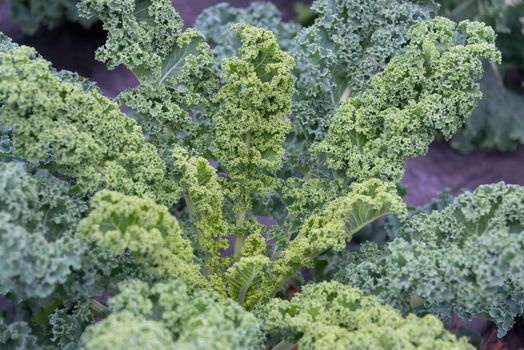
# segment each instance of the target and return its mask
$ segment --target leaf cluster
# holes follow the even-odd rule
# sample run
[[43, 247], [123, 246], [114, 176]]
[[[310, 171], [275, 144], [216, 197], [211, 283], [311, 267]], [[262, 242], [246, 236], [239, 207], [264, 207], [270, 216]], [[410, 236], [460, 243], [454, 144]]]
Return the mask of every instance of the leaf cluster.
[[521, 79], [524, 67], [524, 52], [521, 47], [524, 40], [521, 18], [524, 14], [524, 4], [520, 1], [488, 0], [470, 1], [440, 0], [440, 13], [456, 21], [467, 19], [482, 21], [493, 27], [497, 34], [496, 44], [502, 55], [502, 65], [492, 65], [486, 69], [486, 74], [481, 81], [481, 89], [484, 96], [464, 126], [452, 140], [451, 145], [462, 152], [469, 152], [475, 148], [496, 149], [503, 151], [512, 151], [524, 140], [524, 118], [521, 112], [524, 105], [524, 98], [521, 92]]
[[524, 288], [521, 275], [523, 270], [520, 257], [522, 253], [522, 207], [524, 203], [524, 193], [522, 187], [500, 183], [492, 185], [483, 185], [473, 192], [464, 193], [440, 211], [422, 212], [415, 215], [401, 227], [398, 238], [380, 248], [373, 244], [363, 245], [361, 252], [349, 254], [347, 266], [338, 274], [338, 279], [369, 293], [377, 294], [380, 299], [404, 311], [430, 312], [448, 320], [455, 313], [466, 319], [474, 317], [486, 317], [496, 322], [499, 328], [499, 336], [503, 336], [512, 327], [515, 317], [522, 313], [522, 295]]
[[[282, 299], [288, 285], [300, 279], [301, 269], [314, 267], [317, 257], [328, 252], [342, 252], [358, 230], [388, 214], [404, 220], [408, 212], [397, 187], [406, 159], [423, 154], [436, 136], [451, 137], [463, 123], [481, 96], [478, 83], [483, 73], [483, 60], [499, 61], [493, 29], [470, 20], [458, 24], [441, 17], [429, 19], [432, 1], [317, 1], [314, 6], [322, 15], [311, 28], [303, 29], [291, 40], [298, 28], [254, 12], [263, 9], [276, 13], [270, 5], [255, 4], [241, 11], [223, 5], [207, 11], [198, 21], [209, 37], [194, 29], [186, 29], [168, 0], [82, 0], [78, 6], [83, 15], [101, 19], [108, 39], [95, 55], [111, 69], [122, 64], [134, 73], [140, 83], [112, 100], [103, 96], [95, 85], [73, 73], [57, 71], [31, 48], [19, 46], [0, 35], [0, 123], [4, 144], [0, 175], [0, 236], [5, 238], [0, 248], [0, 291], [15, 308], [0, 324], [0, 341], [11, 348], [122, 349], [163, 348], [260, 349], [266, 341], [277, 348], [360, 348], [364, 343], [376, 348], [467, 348], [465, 341], [448, 333], [436, 318], [404, 315], [353, 288], [333, 282], [307, 286], [289, 302]], [[481, 205], [456, 204], [473, 225], [481, 225], [488, 202], [479, 192], [471, 195]], [[507, 319], [522, 312], [521, 304], [498, 303], [497, 310]], [[453, 234], [461, 233], [453, 215], [443, 216], [437, 227], [449, 227]], [[483, 296], [507, 301], [506, 290], [491, 288]], [[400, 231], [411, 232], [424, 223], [416, 214]], [[505, 288], [518, 269], [501, 277], [500, 270], [491, 270]], [[260, 221], [263, 212], [278, 219], [270, 231]], [[501, 198], [518, 200], [511, 187], [500, 186]], [[476, 245], [478, 259], [485, 258], [493, 245]], [[323, 125], [318, 133], [310, 133], [314, 120]], [[468, 248], [454, 242], [449, 244], [458, 253]], [[471, 302], [466, 294], [460, 301], [466, 311]], [[513, 253], [500, 241], [500, 255], [506, 254]], [[512, 211], [512, 220], [519, 228], [517, 211]], [[307, 145], [298, 140], [299, 133], [308, 137]], [[255, 27], [251, 21], [276, 31]], [[410, 242], [423, 238], [414, 234]]]
[[96, 19], [87, 19], [79, 16], [77, 8], [78, 0], [9, 0], [10, 17], [17, 22], [23, 32], [29, 34], [33, 34], [42, 27], [52, 29], [66, 21], [78, 23], [87, 28], [91, 27], [94, 23]]

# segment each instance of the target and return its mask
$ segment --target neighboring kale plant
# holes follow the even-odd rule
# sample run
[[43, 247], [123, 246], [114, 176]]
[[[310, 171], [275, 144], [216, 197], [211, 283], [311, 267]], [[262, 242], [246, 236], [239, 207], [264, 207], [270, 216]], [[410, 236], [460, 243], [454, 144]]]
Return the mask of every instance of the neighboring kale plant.
[[524, 98], [521, 87], [524, 74], [524, 34], [522, 30], [522, 18], [524, 14], [524, 5], [523, 1], [489, 0], [468, 1], [456, 0], [440, 0], [440, 13], [456, 21], [467, 19], [483, 21], [494, 28], [497, 33], [496, 47], [502, 52], [502, 66], [490, 65], [481, 83], [483, 98], [464, 126], [452, 140], [451, 145], [462, 152], [468, 152], [477, 147], [482, 148], [494, 148], [504, 151], [515, 150], [520, 143], [524, 142]]
[[77, 22], [86, 27], [90, 27], [95, 21], [95, 19], [88, 19], [80, 17], [78, 13], [77, 6], [78, 0], [9, 0], [11, 16], [19, 25], [23, 32], [29, 34], [34, 34], [37, 30], [43, 26], [52, 29], [65, 21]]
[[[406, 208], [397, 188], [407, 159], [424, 153], [435, 137], [450, 137], [464, 122], [481, 96], [477, 82], [483, 74], [482, 60], [499, 61], [493, 29], [476, 22], [455, 23], [442, 17], [429, 20], [425, 2], [350, 1], [343, 5], [319, 0], [315, 6], [325, 10], [325, 19], [343, 18], [350, 13], [367, 14], [365, 28], [350, 27], [336, 39], [367, 37], [373, 50], [360, 47], [316, 55], [332, 64], [355, 64], [363, 74], [343, 83], [345, 92], [329, 108], [329, 115], [317, 114], [315, 118], [331, 118], [331, 123], [302, 154], [305, 161], [312, 161], [309, 169], [289, 161], [298, 150], [285, 139], [293, 129], [289, 117], [299, 96], [294, 59], [280, 47], [273, 32], [244, 23], [231, 26], [223, 56], [215, 57], [201, 32], [185, 29], [169, 0], [84, 0], [79, 4], [81, 14], [101, 19], [108, 39], [95, 55], [111, 69], [122, 64], [134, 73], [140, 84], [121, 93], [114, 101], [102, 96], [95, 85], [69, 72], [58, 72], [34, 51], [0, 36], [0, 114], [6, 182], [5, 208], [1, 212], [7, 245], [2, 243], [0, 261], [8, 263], [0, 274], [3, 297], [13, 306], [0, 323], [0, 342], [11, 348], [39, 347], [101, 349], [160, 348], [198, 349], [261, 348], [265, 344], [281, 348], [358, 348], [371, 341], [377, 348], [468, 348], [468, 344], [445, 331], [441, 322], [432, 317], [405, 316], [354, 289], [333, 282], [307, 286], [291, 302], [281, 299], [290, 281], [299, 279], [301, 269], [313, 266], [317, 257], [328, 251], [341, 252], [355, 233], [384, 215], [406, 216]], [[270, 231], [256, 219], [264, 208], [281, 220]], [[373, 17], [383, 5], [391, 11], [391, 20]], [[510, 304], [499, 311], [508, 317], [516, 313]], [[368, 31], [383, 26], [385, 21], [389, 24], [370, 39]], [[325, 62], [308, 61], [319, 73]], [[493, 298], [503, 298], [505, 291], [492, 290]], [[388, 43], [386, 52], [378, 54], [380, 43]], [[323, 168], [322, 178], [311, 168]], [[348, 50], [359, 57], [354, 63]]]
[[221, 3], [203, 11], [196, 20], [195, 27], [204, 34], [208, 43], [213, 47], [213, 51], [217, 58], [217, 62], [218, 68], [220, 68], [222, 59], [229, 56], [234, 55], [239, 45], [238, 39], [232, 27], [237, 23], [249, 24], [272, 31], [276, 37], [281, 48], [285, 51], [291, 51], [295, 46], [295, 37], [301, 27], [293, 22], [282, 22], [280, 13], [276, 6], [270, 2], [253, 1], [247, 8], [236, 8], [226, 3]]

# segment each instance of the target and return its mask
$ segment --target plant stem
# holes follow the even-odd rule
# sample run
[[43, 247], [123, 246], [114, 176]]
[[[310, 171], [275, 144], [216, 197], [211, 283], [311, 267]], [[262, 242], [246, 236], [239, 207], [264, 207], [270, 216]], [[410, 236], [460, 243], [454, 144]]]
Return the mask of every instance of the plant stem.
[[[235, 235], [234, 247], [234, 251], [233, 256], [235, 261], [239, 260], [242, 254], [245, 240], [245, 234], [244, 232], [240, 232]], [[245, 220], [246, 212], [245, 206], [239, 211], [236, 222], [236, 226], [239, 227], [243, 224], [244, 220]]]
[[191, 198], [187, 194], [187, 189], [184, 185], [184, 189], [183, 196], [187, 206], [188, 210], [189, 217], [194, 227], [197, 237], [197, 241], [200, 243], [204, 238], [201, 231], [194, 225], [194, 221], [195, 215], [194, 205]]
[[187, 186], [183, 186], [183, 196], [186, 203], [191, 223], [195, 231], [196, 235], [196, 241], [197, 249], [203, 253], [203, 259], [204, 265], [203, 263], [202, 273], [207, 276], [213, 272], [209, 270], [207, 263], [209, 259], [208, 256], [208, 252], [203, 247], [202, 243], [205, 239], [201, 231], [194, 222], [195, 218], [195, 213], [194, 204], [191, 198], [188, 194], [188, 190]]
[[288, 342], [284, 340], [283, 340], [280, 342], [271, 349], [272, 350], [289, 350], [293, 349], [296, 345]]
[[[241, 257], [245, 240], [245, 232], [240, 232], [235, 235], [234, 246], [234, 250], [233, 257], [235, 261], [238, 261]], [[237, 216], [236, 223], [237, 228], [241, 227], [245, 219], [246, 213], [246, 207], [247, 207], [245, 203], [241, 203], [239, 211]], [[249, 150], [251, 146], [251, 133], [248, 132], [245, 137], [244, 142], [249, 155]]]
[[111, 313], [111, 309], [103, 304], [96, 300], [92, 300], [91, 303], [90, 309], [96, 314], [102, 315], [103, 316], [107, 316]]
[[339, 101], [339, 105], [341, 104], [348, 99], [351, 95], [351, 90], [349, 86], [347, 86], [343, 92], [341, 96]]

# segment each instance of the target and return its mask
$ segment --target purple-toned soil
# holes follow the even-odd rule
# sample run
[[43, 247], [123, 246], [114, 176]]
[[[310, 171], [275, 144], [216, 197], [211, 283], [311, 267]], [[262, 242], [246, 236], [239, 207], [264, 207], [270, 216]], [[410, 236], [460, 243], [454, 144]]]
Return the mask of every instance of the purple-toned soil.
[[[449, 188], [453, 193], [457, 193], [462, 189], [475, 189], [478, 185], [502, 181], [508, 183], [524, 185], [524, 147], [520, 147], [516, 152], [506, 153], [491, 151], [477, 151], [465, 156], [450, 148], [447, 143], [439, 141], [431, 145], [428, 154], [408, 161], [402, 184], [409, 190], [405, 200], [412, 205], [423, 205], [445, 188]], [[120, 67], [113, 71], [108, 71], [104, 65], [94, 60], [94, 50], [103, 44], [105, 35], [99, 24], [88, 31], [76, 25], [67, 24], [53, 30], [41, 30], [32, 36], [23, 35], [9, 17], [8, 4], [0, 4], [0, 31], [12, 37], [16, 42], [34, 47], [57, 68], [72, 70], [97, 82], [106, 95], [113, 97], [125, 88], [136, 85], [136, 80], [131, 73], [124, 68]], [[488, 322], [478, 320], [466, 324], [454, 318], [448, 325], [452, 330], [464, 325], [484, 338], [484, 349], [515, 349], [524, 347], [523, 326], [520, 322], [502, 342], [494, 336], [494, 327]], [[187, 26], [191, 26], [199, 13], [205, 8], [224, 1], [214, 0], [174, 0], [173, 4], [185, 20]], [[293, 8], [294, 0], [272, 0], [280, 8], [286, 20], [294, 17]], [[229, 0], [228, 2], [237, 6], [246, 6], [250, 0]]]
[[453, 193], [457, 193], [462, 189], [473, 189], [482, 184], [495, 183], [501, 181], [511, 184], [524, 185], [524, 147], [520, 146], [516, 152], [478, 151], [465, 155], [453, 150], [446, 142], [435, 142], [431, 145], [427, 155], [413, 159], [408, 160], [406, 166], [406, 172], [401, 183], [408, 188], [408, 193], [405, 198], [408, 203], [418, 205], [424, 204], [445, 188], [449, 188]]

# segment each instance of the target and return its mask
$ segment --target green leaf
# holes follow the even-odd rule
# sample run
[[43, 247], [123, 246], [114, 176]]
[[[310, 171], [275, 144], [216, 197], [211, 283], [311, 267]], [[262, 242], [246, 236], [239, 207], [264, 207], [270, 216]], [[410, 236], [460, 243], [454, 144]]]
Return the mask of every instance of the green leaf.
[[362, 183], [353, 183], [345, 196], [335, 199], [321, 212], [311, 216], [307, 219], [296, 237], [283, 252], [283, 257], [272, 264], [270, 273], [278, 278], [270, 283], [278, 284], [290, 276], [296, 273], [300, 268], [313, 266], [314, 260], [317, 256], [330, 249], [341, 251], [346, 248], [346, 244], [354, 234], [368, 224], [380, 217], [389, 214], [405, 215], [406, 207], [402, 200], [397, 194], [396, 185], [389, 183], [384, 183], [376, 179], [372, 179]]
[[[174, 77], [178, 77], [182, 73], [187, 60], [190, 55], [197, 57], [201, 54], [201, 45], [206, 41], [200, 36], [196, 36], [180, 46], [173, 47], [171, 51], [164, 59], [161, 65], [161, 71], [160, 75], [156, 80], [156, 85], [158, 86], [162, 85], [165, 81]], [[150, 77], [150, 75], [146, 75], [146, 79]]]
[[[511, 329], [515, 319], [524, 312], [524, 300], [522, 296], [524, 289], [524, 201], [524, 187], [500, 183], [480, 186], [473, 193], [467, 192], [456, 198], [449, 204], [436, 202], [436, 211], [420, 211], [401, 227], [398, 237], [380, 249], [374, 244], [365, 244], [359, 253], [349, 253], [347, 266], [339, 273], [338, 279], [371, 294], [375, 294], [383, 301], [405, 312], [433, 313], [445, 321], [457, 314], [465, 319], [477, 316], [491, 320], [497, 324], [499, 338]], [[438, 210], [441, 203], [444, 207]]]
[[265, 276], [266, 270], [270, 262], [269, 258], [262, 255], [253, 256], [243, 257], [228, 270], [226, 279], [228, 284], [228, 289], [229, 295], [241, 305], [243, 305], [248, 308], [258, 301], [258, 297], [261, 293], [260, 289], [266, 277]]
[[99, 350], [132, 349], [208, 349], [212, 350], [235, 349], [263, 349], [263, 335], [260, 328], [260, 321], [252, 314], [230, 299], [217, 294], [204, 291], [193, 291], [179, 280], [173, 280], [166, 283], [156, 283], [151, 285], [139, 280], [130, 280], [120, 284], [121, 292], [109, 300], [113, 313], [103, 321], [94, 324], [85, 331], [82, 339], [87, 349]]
[[115, 257], [130, 252], [135, 263], [143, 267], [150, 273], [155, 275], [160, 279], [179, 279], [186, 282], [194, 288], [202, 288], [205, 284], [204, 279], [200, 272], [200, 267], [195, 263], [192, 249], [189, 241], [182, 236], [182, 232], [176, 218], [170, 214], [166, 207], [156, 204], [152, 199], [129, 196], [105, 190], [98, 193], [92, 198], [90, 214], [80, 222], [78, 229], [78, 236], [93, 247], [98, 247], [109, 250]]
[[462, 152], [471, 152], [475, 147], [484, 148], [495, 148], [502, 151], [514, 151], [520, 143], [524, 142], [524, 96], [516, 93], [504, 86], [498, 67], [493, 65], [486, 68], [486, 72], [480, 84], [483, 95], [477, 106], [473, 111], [471, 116], [467, 119], [464, 127], [455, 136], [451, 142], [452, 146]]
[[375, 297], [366, 295], [359, 290], [336, 282], [322, 282], [307, 285], [289, 301], [275, 298], [256, 309], [255, 313], [263, 322], [263, 330], [269, 335], [269, 339], [283, 339], [289, 343], [297, 343], [300, 350], [333, 349], [382, 349], [386, 350], [399, 349], [421, 349], [474, 350], [465, 337], [459, 339], [445, 329], [442, 323], [431, 314], [419, 318], [412, 314], [402, 315], [398, 310], [383, 304]]
[[297, 116], [296, 123], [301, 127], [296, 129], [310, 142], [324, 139], [331, 117], [346, 98], [359, 96], [368, 86], [372, 76], [383, 70], [387, 63], [408, 41], [410, 27], [418, 21], [429, 19], [431, 13], [436, 7], [433, 0], [410, 1], [404, 0], [321, 0], [313, 2], [310, 13], [318, 17], [311, 26], [300, 31], [295, 39], [296, 43], [292, 53], [297, 62], [297, 92], [294, 97], [293, 112]]
[[[478, 82], [483, 74], [482, 58], [495, 62], [500, 61], [500, 54], [495, 45], [495, 33], [491, 28], [478, 22], [465, 21], [457, 24], [443, 17], [439, 17], [431, 20], [419, 22], [411, 28], [408, 45], [388, 63], [385, 69], [371, 78], [368, 89], [359, 96], [346, 100], [333, 116], [326, 138], [312, 147], [316, 156], [326, 156], [326, 165], [340, 177], [358, 181], [374, 178], [397, 182], [403, 177], [405, 160], [426, 153], [430, 143], [437, 137], [448, 139], [461, 127], [481, 97]], [[464, 36], [464, 44], [455, 43], [456, 36]]]

